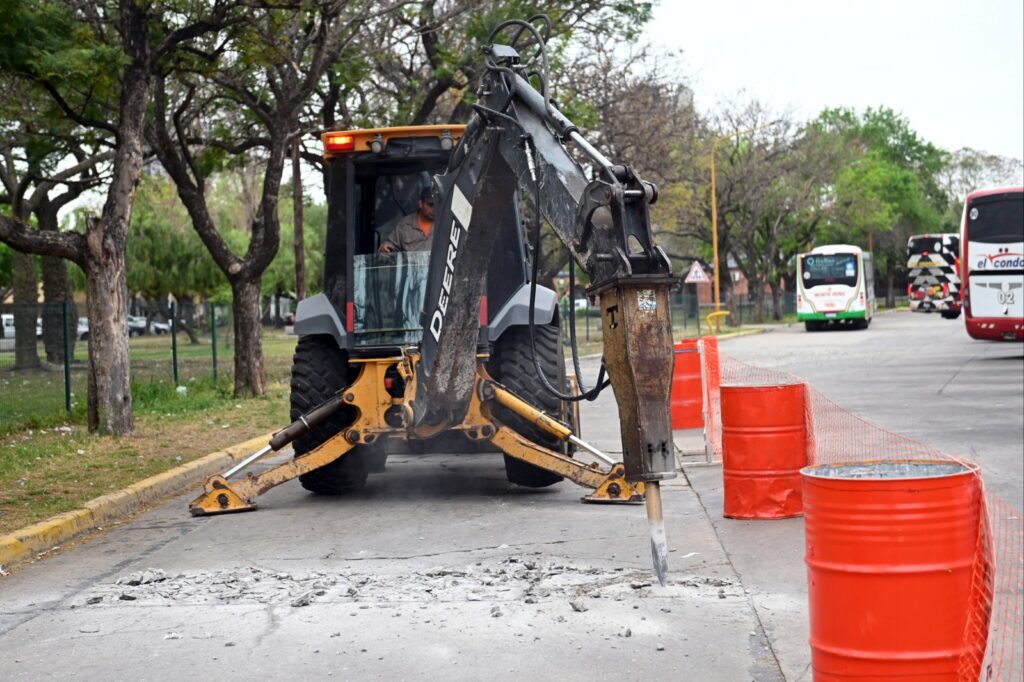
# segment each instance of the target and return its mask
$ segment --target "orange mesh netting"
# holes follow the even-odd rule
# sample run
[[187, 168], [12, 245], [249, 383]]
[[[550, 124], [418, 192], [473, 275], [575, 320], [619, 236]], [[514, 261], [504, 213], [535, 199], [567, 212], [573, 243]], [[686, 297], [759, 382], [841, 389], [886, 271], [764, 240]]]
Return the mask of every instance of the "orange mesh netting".
[[[1021, 513], [1006, 501], [983, 488], [983, 507], [965, 641], [968, 645], [959, 665], [961, 680], [977, 680], [974, 671], [981, 671], [980, 680], [1024, 680], [1024, 540], [1024, 521]], [[702, 351], [704, 363], [707, 449], [709, 458], [722, 461], [722, 428], [720, 387], [731, 385], [773, 385], [803, 382], [805, 386], [808, 465], [833, 464], [885, 459], [929, 459], [959, 461], [963, 460], [927, 444], [885, 429], [843, 408], [795, 375], [782, 371], [750, 365], [720, 352], [713, 338], [705, 340]]]

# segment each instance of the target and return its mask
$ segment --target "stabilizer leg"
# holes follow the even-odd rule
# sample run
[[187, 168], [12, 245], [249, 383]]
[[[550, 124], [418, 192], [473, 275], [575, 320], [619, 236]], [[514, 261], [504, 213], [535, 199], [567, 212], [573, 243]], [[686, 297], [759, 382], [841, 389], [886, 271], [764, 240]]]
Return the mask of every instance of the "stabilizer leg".
[[230, 482], [220, 475], [211, 476], [204, 485], [204, 492], [190, 503], [189, 510], [193, 516], [198, 516], [255, 510], [257, 507], [255, 501], [256, 497], [273, 487], [331, 463], [351, 450], [355, 446], [347, 439], [347, 431], [342, 431], [315, 449], [299, 457], [289, 460], [258, 474], [250, 473], [240, 481]]

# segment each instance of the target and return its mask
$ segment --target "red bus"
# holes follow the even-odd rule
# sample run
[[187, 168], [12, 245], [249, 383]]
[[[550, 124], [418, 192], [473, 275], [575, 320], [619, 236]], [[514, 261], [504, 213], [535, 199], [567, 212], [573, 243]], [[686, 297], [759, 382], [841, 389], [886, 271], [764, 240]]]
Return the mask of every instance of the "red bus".
[[965, 202], [961, 228], [961, 271], [966, 330], [973, 339], [1024, 341], [1024, 187], [1010, 187], [975, 191], [968, 195]]

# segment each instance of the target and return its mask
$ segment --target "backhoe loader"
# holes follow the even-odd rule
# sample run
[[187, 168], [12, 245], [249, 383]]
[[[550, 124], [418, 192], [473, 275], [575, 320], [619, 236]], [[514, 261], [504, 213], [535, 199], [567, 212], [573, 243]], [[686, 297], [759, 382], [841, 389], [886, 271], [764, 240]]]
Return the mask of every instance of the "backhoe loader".
[[[669, 408], [673, 356], [668, 294], [675, 281], [667, 255], [653, 240], [647, 207], [657, 199], [657, 189], [628, 166], [613, 163], [588, 142], [556, 106], [548, 92], [544, 19], [500, 24], [483, 51], [485, 72], [469, 124], [324, 132], [322, 138], [327, 173], [328, 223], [323, 293], [299, 302], [294, 329], [298, 337], [291, 380], [291, 425], [274, 435], [269, 445], [221, 476], [212, 476], [190, 508], [195, 515], [252, 510], [260, 493], [293, 477], [316, 493], [339, 494], [359, 489], [392, 453], [501, 451], [509, 482], [526, 486], [547, 486], [567, 478], [591, 491], [585, 501], [647, 503], [655, 570], [663, 583], [667, 565], [659, 482], [676, 476]], [[541, 222], [545, 220], [591, 281], [585, 293], [600, 309], [605, 350], [595, 386], [583, 386], [574, 339], [572, 345], [575, 380], [567, 380], [556, 292], [537, 283]], [[578, 437], [578, 405], [611, 384], [621, 420], [623, 459], [618, 463]], [[435, 203], [429, 251], [380, 252], [400, 218], [414, 210], [426, 187]], [[251, 462], [292, 442], [296, 458], [259, 473], [228, 480]], [[583, 448], [603, 463], [586, 464], [572, 455]], [[518, 48], [533, 52], [537, 72], [523, 63]], [[495, 41], [511, 31], [510, 45]]]

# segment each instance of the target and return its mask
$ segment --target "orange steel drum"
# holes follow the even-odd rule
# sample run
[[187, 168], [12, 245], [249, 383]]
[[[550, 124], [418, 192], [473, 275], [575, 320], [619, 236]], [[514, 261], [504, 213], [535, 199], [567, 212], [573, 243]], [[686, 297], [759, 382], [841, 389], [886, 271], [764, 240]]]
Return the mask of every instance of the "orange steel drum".
[[673, 429], [699, 428], [704, 426], [703, 413], [703, 397], [700, 356], [697, 346], [697, 339], [686, 339], [674, 345], [674, 364], [671, 394], [671, 417]]
[[800, 469], [807, 465], [807, 440], [803, 383], [771, 385], [721, 385], [722, 437], [724, 490], [723, 515], [728, 518], [747, 519], [773, 519], [797, 516], [802, 513]]
[[962, 656], [977, 661], [964, 679], [979, 679], [977, 664], [983, 657], [986, 642], [965, 642], [965, 626], [970, 610], [978, 608], [978, 592], [971, 592], [982, 508], [982, 490], [976, 465], [946, 460], [890, 460], [809, 467], [802, 470], [812, 659], [815, 681], [888, 680], [956, 680]]

